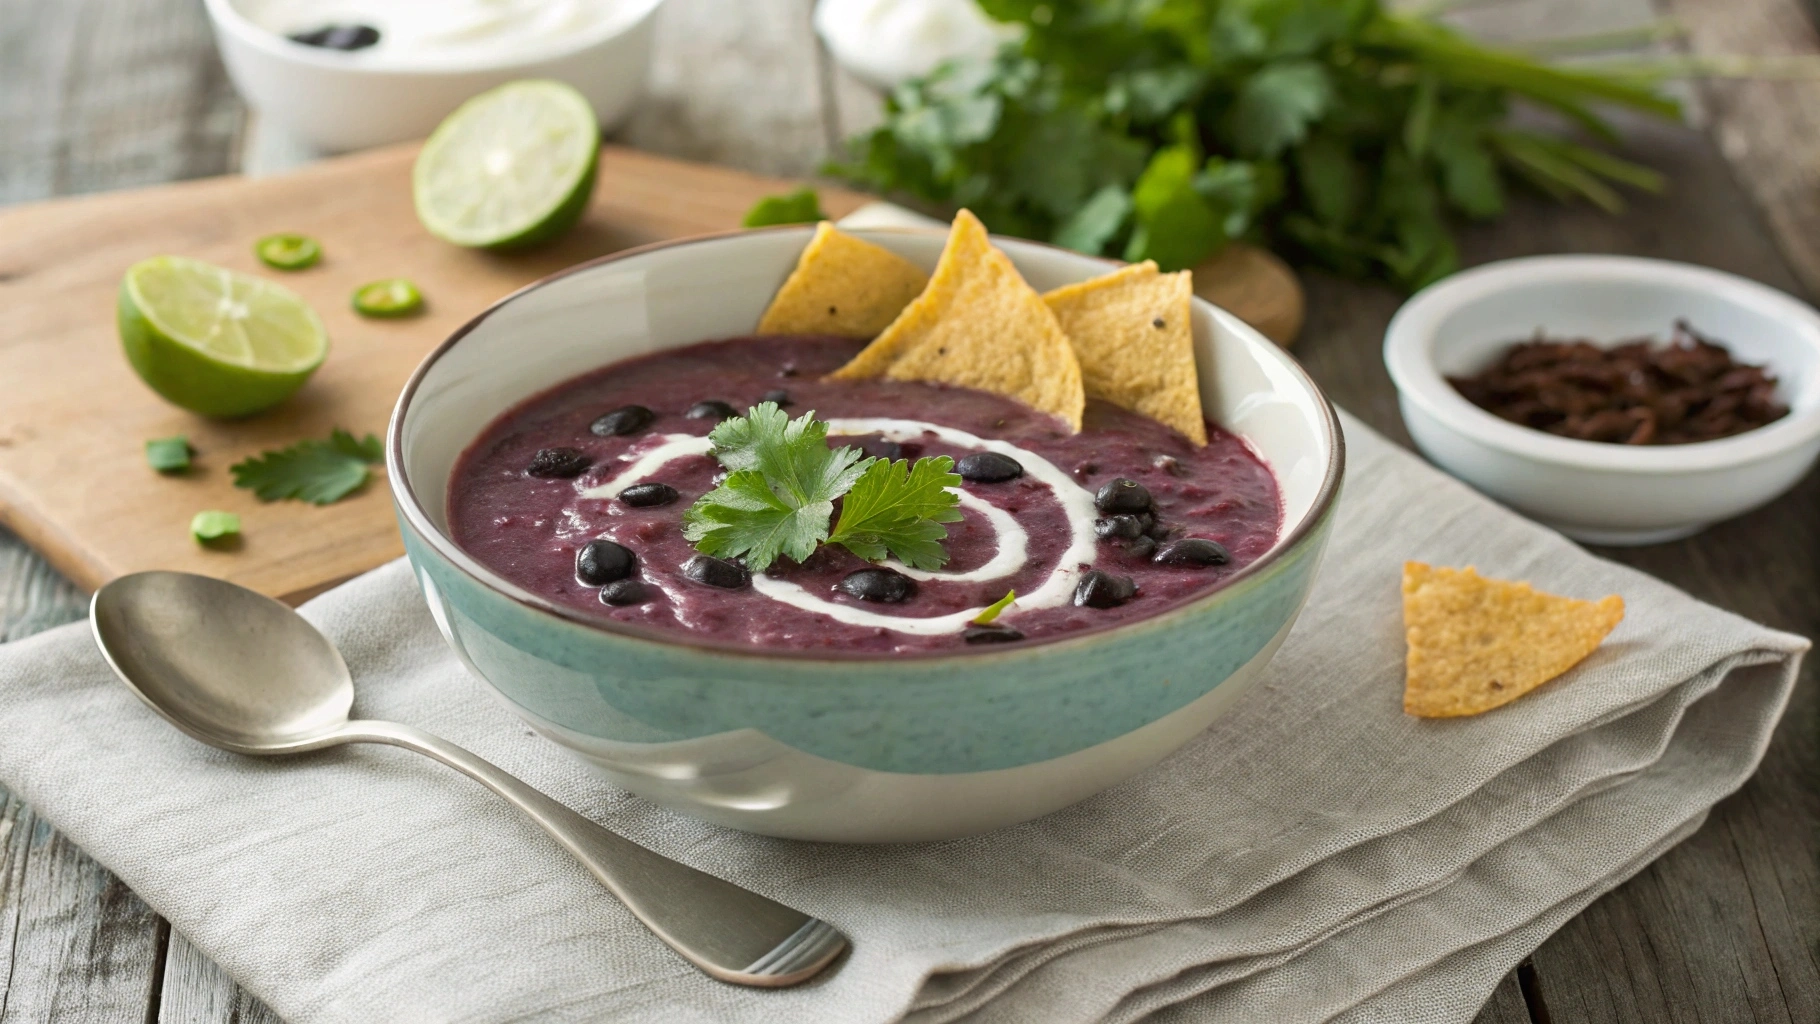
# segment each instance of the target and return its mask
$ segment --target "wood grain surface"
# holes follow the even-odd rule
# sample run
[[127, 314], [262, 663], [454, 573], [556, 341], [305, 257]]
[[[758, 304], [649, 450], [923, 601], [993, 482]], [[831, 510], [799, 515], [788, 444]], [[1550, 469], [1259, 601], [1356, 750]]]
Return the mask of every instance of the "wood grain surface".
[[[295, 602], [402, 553], [385, 488], [371, 485], [350, 499], [323, 508], [292, 501], [267, 503], [231, 486], [228, 465], [259, 452], [340, 428], [380, 434], [403, 382], [428, 350], [491, 302], [555, 270], [606, 253], [659, 240], [734, 228], [755, 199], [788, 186], [788, 182], [611, 147], [603, 153], [594, 204], [581, 225], [553, 246], [502, 256], [448, 246], [418, 227], [409, 201], [412, 145], [330, 161], [295, 174], [258, 180], [215, 179], [0, 210], [0, 305], [12, 311], [0, 328], [0, 518], [81, 588], [91, 590], [115, 576], [152, 567], [203, 572]], [[332, 339], [331, 358], [299, 394], [270, 413], [230, 422], [203, 419], [171, 406], [140, 384], [120, 356], [111, 307], [122, 270], [150, 254], [174, 253], [263, 274], [249, 247], [257, 237], [285, 229], [318, 237], [327, 252], [320, 266], [281, 278], [320, 311]], [[426, 294], [426, 314], [402, 320], [367, 321], [351, 311], [347, 298], [363, 281], [409, 275]], [[189, 517], [204, 507], [237, 512], [244, 523], [241, 542], [222, 550], [201, 547], [186, 534]], [[185, 434], [199, 454], [190, 473], [168, 477], [155, 475], [143, 462], [144, 439]], [[822, 202], [837, 217], [865, 201], [857, 194], [827, 190]]]
[[[594, 202], [581, 224], [552, 246], [506, 255], [461, 249], [436, 240], [418, 225], [410, 201], [410, 169], [417, 147], [407, 145], [319, 163], [297, 173], [255, 180], [231, 177], [0, 209], [0, 305], [14, 311], [0, 322], [0, 518], [84, 590], [126, 573], [161, 567], [218, 576], [289, 601], [299, 601], [402, 554], [387, 493], [377, 484], [329, 507], [262, 501], [232, 485], [228, 467], [243, 458], [337, 428], [381, 434], [403, 382], [429, 349], [493, 301], [560, 268], [612, 252], [661, 240], [733, 229], [754, 201], [792, 186], [788, 180], [663, 158], [613, 145], [603, 151]], [[268, 414], [227, 422], [205, 419], [171, 406], [139, 383], [120, 356], [112, 309], [121, 272], [140, 258], [166, 252], [281, 279], [319, 310], [333, 341], [331, 357], [299, 394]], [[1286, 337], [1300, 324], [1302, 295], [1292, 273], [1266, 252], [1236, 248], [1201, 269], [1201, 292]], [[400, 275], [411, 277], [426, 294], [426, 313], [401, 320], [363, 320], [346, 299], [363, 282]], [[277, 231], [299, 231], [323, 242], [323, 263], [302, 272], [274, 276], [253, 259], [251, 241]], [[199, 455], [187, 473], [161, 477], [143, 462], [144, 439], [185, 435]], [[197, 545], [187, 534], [188, 519], [201, 509], [222, 509], [241, 516], [242, 536], [220, 548]], [[823, 209], [837, 219], [868, 200], [858, 193], [823, 187]]]
[[[1567, 924], [1497, 988], [1475, 1024], [1820, 1022], [1820, 703], [1811, 659], [1759, 773], [1690, 839]], [[213, 57], [198, 3], [184, 0], [0, 0], [0, 203], [219, 172], [232, 167], [240, 113]], [[1662, 255], [1711, 263], [1814, 297], [1816, 283], [1793, 241], [1820, 239], [1820, 218], [1802, 187], [1762, 188], [1761, 177], [1813, 172], [1808, 149], [1820, 133], [1764, 128], [1812, 117], [1815, 105], [1786, 106], [1787, 86], [1738, 82], [1701, 90], [1714, 136], [1751, 132], [1752, 144], [1726, 143], [1726, 156], [1697, 130], [1643, 130], [1637, 144], [1675, 176], [1672, 196], [1637, 203], [1623, 218], [1533, 202], [1467, 240], [1471, 260], [1559, 249]], [[95, 1017], [89, 1006], [133, 1011], [114, 1019], [179, 1024], [265, 1024], [274, 1017], [148, 912], [123, 913], [136, 900], [93, 883], [105, 875], [69, 843], [22, 844], [30, 813], [11, 801], [0, 815], [0, 1023]], [[808, 33], [809, 0], [669, 0], [658, 21], [655, 109], [640, 109], [618, 140], [643, 148], [799, 177], [814, 173], [839, 140], [877, 120], [878, 97], [829, 62]], [[1798, 491], [1767, 508], [1684, 541], [1643, 549], [1604, 552], [1741, 614], [1813, 637], [1820, 632], [1820, 479], [1811, 476]], [[1720, 32], [1767, 31], [1806, 53], [1811, 29], [1785, 19], [1791, 0], [1480, 0], [1460, 7], [1476, 28], [1517, 38], [1619, 28], [1673, 13], [1693, 27], [1695, 52], [1749, 52], [1756, 42]], [[1388, 291], [1316, 274], [1309, 277], [1309, 322], [1296, 353], [1337, 401], [1406, 444], [1378, 352], [1382, 327], [1401, 299]], [[0, 529], [0, 639], [15, 639], [81, 615], [81, 594]], [[108, 949], [146, 950], [141, 966], [123, 972]], [[702, 70], [733, 58], [751, 75], [742, 81]], [[816, 68], [814, 94], [800, 94], [805, 65]], [[38, 859], [40, 868], [22, 873], [18, 858]], [[769, 113], [740, 117], [744, 102]]]

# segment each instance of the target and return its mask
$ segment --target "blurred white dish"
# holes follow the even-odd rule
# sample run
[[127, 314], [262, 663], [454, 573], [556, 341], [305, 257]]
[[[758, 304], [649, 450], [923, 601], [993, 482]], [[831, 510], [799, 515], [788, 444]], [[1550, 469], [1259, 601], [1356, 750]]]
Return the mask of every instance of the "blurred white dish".
[[[1436, 464], [1502, 502], [1583, 542], [1630, 545], [1673, 540], [1765, 504], [1794, 485], [1820, 456], [1820, 312], [1782, 292], [1737, 276], [1693, 265], [1633, 257], [1567, 255], [1507, 260], [1457, 274], [1420, 292], [1400, 309], [1385, 332], [1384, 359], [1399, 394], [1401, 414], [1418, 448]], [[1677, 318], [1727, 346], [1739, 361], [1768, 365], [1790, 414], [1772, 424], [1732, 437], [1694, 444], [1634, 446], [1573, 440], [1516, 425], [1472, 404], [1444, 379], [1485, 369], [1507, 345], [1537, 332], [1613, 344], [1641, 336], [1666, 337]]]
[[[479, 92], [518, 78], [552, 78], [570, 84], [586, 96], [605, 129], [621, 120], [641, 93], [649, 70], [655, 12], [663, 0], [451, 0], [446, 5], [413, 0], [205, 0], [224, 63], [245, 100], [287, 135], [319, 151], [338, 152], [424, 137], [456, 106]], [[316, 10], [326, 22], [353, 16], [382, 29], [380, 44], [365, 49], [343, 51], [299, 44], [283, 34], [311, 27], [290, 22]]]
[[945, 60], [964, 57], [989, 58], [1004, 42], [1018, 37], [1017, 28], [990, 20], [972, 0], [819, 0], [813, 18], [815, 28], [837, 61], [847, 70], [877, 88], [889, 90], [905, 80], [925, 74]]

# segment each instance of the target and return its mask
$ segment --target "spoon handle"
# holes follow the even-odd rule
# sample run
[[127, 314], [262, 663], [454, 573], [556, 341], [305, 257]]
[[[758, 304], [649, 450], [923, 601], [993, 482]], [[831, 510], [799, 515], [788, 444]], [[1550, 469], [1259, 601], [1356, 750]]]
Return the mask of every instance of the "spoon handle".
[[407, 748], [429, 756], [470, 776], [515, 805], [578, 859], [660, 939], [710, 976], [730, 983], [762, 987], [787, 987], [813, 977], [846, 947], [846, 938], [829, 924], [733, 884], [674, 861], [620, 837], [467, 750], [437, 736], [401, 723], [364, 720], [351, 722], [336, 735], [345, 742], [375, 742]]

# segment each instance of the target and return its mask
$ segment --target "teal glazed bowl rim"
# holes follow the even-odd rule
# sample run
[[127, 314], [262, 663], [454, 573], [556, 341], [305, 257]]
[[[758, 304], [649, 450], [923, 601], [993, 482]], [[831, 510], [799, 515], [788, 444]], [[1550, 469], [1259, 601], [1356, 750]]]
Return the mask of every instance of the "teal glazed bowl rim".
[[[600, 256], [551, 273], [500, 298], [455, 330], [420, 362], [402, 389], [387, 429], [385, 460], [388, 483], [401, 516], [440, 557], [475, 582], [533, 612], [622, 639], [661, 648], [685, 648], [738, 663], [744, 661], [816, 663], [914, 661], [924, 665], [957, 664], [984, 666], [1022, 660], [1037, 651], [1050, 656], [1092, 644], [1114, 632], [1166, 628], [1270, 569], [1321, 529], [1337, 500], [1345, 464], [1344, 437], [1332, 402], [1294, 358], [1283, 352], [1285, 364], [1317, 402], [1327, 446], [1325, 470], [1315, 498], [1298, 522], [1266, 553], [1211, 590], [1181, 598], [1152, 615], [1074, 632], [1058, 638], [992, 650], [927, 651], [887, 656], [836, 650], [807, 654], [641, 627], [594, 616], [553, 602], [510, 581], [478, 562], [442, 531], [428, 515], [405, 468], [403, 437], [406, 414], [419, 388], [437, 362], [496, 313], [522, 297], [575, 274], [656, 251], [708, 244], [734, 237], [805, 230], [805, 225], [794, 224], [719, 232], [637, 246]], [[1125, 264], [1026, 239], [1009, 239], [1018, 245], [1051, 249], [1114, 269]], [[1191, 302], [1237, 321], [1234, 316], [1196, 296]]]

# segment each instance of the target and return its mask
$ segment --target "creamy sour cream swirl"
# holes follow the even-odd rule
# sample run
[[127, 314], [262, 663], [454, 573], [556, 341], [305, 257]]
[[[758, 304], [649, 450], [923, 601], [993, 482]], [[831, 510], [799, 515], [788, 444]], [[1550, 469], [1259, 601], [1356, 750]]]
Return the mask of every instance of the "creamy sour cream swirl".
[[[1038, 454], [1005, 441], [981, 438], [968, 432], [923, 421], [883, 418], [840, 418], [827, 420], [831, 436], [877, 434], [901, 443], [928, 433], [953, 446], [1001, 453], [1018, 461], [1027, 475], [1051, 489], [1069, 522], [1070, 542], [1041, 586], [1017, 599], [1003, 616], [1063, 605], [1070, 600], [1082, 566], [1091, 563], [1096, 553], [1094, 495], [1077, 484], [1067, 473]], [[752, 588], [771, 599], [852, 625], [882, 628], [915, 635], [935, 635], [962, 631], [984, 607], [939, 616], [919, 618], [884, 614], [828, 600], [790, 582], [755, 573]], [[898, 571], [921, 580], [979, 581], [1009, 576], [1027, 564], [1027, 534], [1010, 514], [965, 490], [955, 489], [961, 504], [984, 514], [997, 533], [998, 544], [995, 556], [982, 566], [961, 574], [915, 570], [894, 561], [886, 563]], [[583, 498], [612, 498], [675, 459], [711, 452], [709, 438], [671, 433], [657, 445], [639, 454], [627, 467], [606, 482], [580, 492]]]

